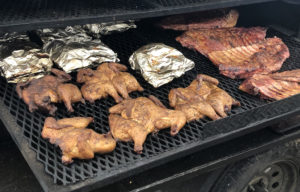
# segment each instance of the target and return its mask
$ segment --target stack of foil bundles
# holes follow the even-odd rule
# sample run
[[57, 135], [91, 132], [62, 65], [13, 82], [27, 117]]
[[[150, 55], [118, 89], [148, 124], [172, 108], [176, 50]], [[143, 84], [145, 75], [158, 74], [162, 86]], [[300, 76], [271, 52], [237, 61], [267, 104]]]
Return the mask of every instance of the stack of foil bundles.
[[147, 81], [151, 84], [156, 88], [171, 81], [175, 78], [179, 77], [189, 70], [195, 66], [194, 62], [188, 59], [180, 52], [174, 48], [171, 47], [164, 44], [158, 43], [149, 44], [144, 46], [140, 48], [136, 51], [130, 56], [129, 61], [131, 68], [135, 70], [139, 70], [146, 81]]
[[39, 78], [43, 76], [50, 71], [53, 64], [50, 59], [48, 54], [44, 53], [39, 49], [37, 49], [38, 45], [30, 41], [29, 37], [25, 34], [14, 33], [4, 34], [4, 35], [0, 37], [0, 74], [6, 78], [9, 83], [13, 83], [24, 82], [30, 80], [34, 78]]
[[132, 28], [136, 28], [136, 26], [133, 20], [128, 20], [130, 21], [121, 21], [105, 23], [93, 24], [87, 24], [82, 27], [88, 32], [86, 33], [90, 34], [96, 38], [100, 38], [102, 34], [103, 35], [108, 35], [115, 32], [123, 32], [127, 30]]
[[105, 62], [118, 62], [117, 54], [113, 51], [107, 46], [99, 40], [93, 40], [90, 36], [86, 34], [85, 30], [79, 26], [73, 27], [68, 27], [64, 29], [44, 29], [37, 32], [41, 38], [44, 44], [42, 49], [46, 52], [49, 53], [52, 60], [61, 68], [68, 73], [80, 68], [86, 67]]

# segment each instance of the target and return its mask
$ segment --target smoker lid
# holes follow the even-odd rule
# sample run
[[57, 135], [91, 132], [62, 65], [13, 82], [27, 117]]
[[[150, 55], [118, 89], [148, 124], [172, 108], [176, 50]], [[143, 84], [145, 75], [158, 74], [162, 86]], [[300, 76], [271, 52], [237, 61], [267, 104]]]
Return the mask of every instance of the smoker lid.
[[0, 33], [12, 31], [22, 31], [40, 28], [55, 27], [80, 24], [96, 23], [120, 20], [136, 19], [153, 17], [191, 12], [236, 6], [256, 3], [269, 2], [274, 0], [196, 0], [182, 0], [178, 1], [170, 0], [33, 0], [35, 1], [29, 0], [0, 0]]

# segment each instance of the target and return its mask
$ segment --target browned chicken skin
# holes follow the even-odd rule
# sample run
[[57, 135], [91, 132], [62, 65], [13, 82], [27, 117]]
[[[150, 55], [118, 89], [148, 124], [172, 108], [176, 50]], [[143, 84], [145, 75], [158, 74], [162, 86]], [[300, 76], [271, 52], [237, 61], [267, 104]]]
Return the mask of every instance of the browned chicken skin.
[[140, 97], [135, 99], [131, 99], [125, 100], [121, 103], [114, 106], [109, 109], [110, 114], [109, 117], [109, 123], [112, 135], [115, 139], [127, 142], [130, 141], [134, 141], [134, 152], [141, 153], [143, 148], [143, 144], [145, 141], [148, 134], [152, 132], [157, 132], [162, 129], [170, 127], [172, 136], [176, 135], [179, 131], [186, 123], [186, 118], [183, 112], [174, 110], [166, 109], [162, 103], [158, 99], [153, 96], [149, 96], [149, 98], [144, 97]]
[[58, 145], [62, 151], [63, 155], [62, 158], [62, 162], [67, 164], [72, 162], [74, 158], [85, 159], [89, 159], [94, 158], [94, 153], [99, 153], [101, 154], [108, 153], [114, 150], [116, 146], [116, 142], [115, 141], [110, 134], [99, 134], [91, 129], [85, 129], [94, 119], [90, 117], [78, 117], [68, 118], [57, 120], [51, 117], [46, 118], [42, 132], [42, 138], [49, 139], [50, 143]]
[[219, 118], [227, 116], [226, 112], [230, 111], [232, 105], [240, 105], [240, 103], [231, 97], [227, 92], [223, 90], [218, 87], [218, 80], [207, 75], [199, 74], [195, 80], [186, 88], [181, 88], [171, 89], [169, 96], [169, 102], [170, 106], [176, 109], [184, 112], [188, 121], [196, 120], [207, 116], [213, 120], [219, 119]]
[[83, 100], [82, 95], [80, 91], [76, 85], [68, 83], [69, 84], [60, 84], [57, 88], [57, 93], [59, 97], [64, 103], [69, 112], [74, 112], [74, 110], [72, 106], [72, 103], [80, 102], [85, 103], [84, 98]]
[[[83, 96], [88, 101], [93, 103], [95, 100], [107, 97], [108, 95], [112, 96], [117, 103], [121, 102], [123, 100], [122, 97], [126, 99], [129, 98], [128, 93], [135, 91], [143, 91], [143, 89], [134, 77], [128, 73], [123, 71], [127, 70], [126, 66], [116, 63], [104, 63], [98, 66], [97, 70], [86, 69], [82, 69], [78, 72], [77, 77], [77, 82], [81, 83], [85, 83], [81, 89]], [[122, 96], [120, 98], [119, 94]]]
[[52, 116], [57, 109], [53, 103], [57, 103], [63, 101], [68, 109], [69, 111], [73, 112], [73, 109], [71, 103], [78, 102], [84, 102], [78, 87], [72, 84], [64, 84], [64, 82], [71, 80], [71, 76], [62, 71], [55, 69], [50, 70], [55, 76], [51, 75], [47, 75], [39, 79], [34, 79], [25, 83], [18, 83], [16, 89], [17, 92], [20, 98], [22, 98], [29, 107], [30, 112], [40, 109], [48, 111]]

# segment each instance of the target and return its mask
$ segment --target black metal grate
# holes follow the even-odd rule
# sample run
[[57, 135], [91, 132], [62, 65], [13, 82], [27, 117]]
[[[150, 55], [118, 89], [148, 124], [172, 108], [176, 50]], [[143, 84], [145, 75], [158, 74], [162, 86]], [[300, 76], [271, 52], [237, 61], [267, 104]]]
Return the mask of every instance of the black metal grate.
[[150, 17], [155, 17], [159, 16], [185, 12], [226, 7], [249, 4], [257, 2], [267, 2], [273, 0], [246, 0], [242, 1], [236, 0], [84, 0], [86, 1], [78, 0], [9, 0], [0, 0], [0, 32], [22, 30], [22, 31], [31, 29], [60, 26], [91, 23], [96, 22], [104, 22], [118, 20], [136, 19]]
[[[143, 154], [139, 155], [133, 152], [133, 143], [118, 143], [114, 152], [106, 155], [96, 155], [94, 159], [90, 160], [76, 160], [73, 164], [66, 166], [61, 163], [61, 153], [59, 148], [42, 139], [40, 135], [44, 120], [46, 116], [37, 112], [33, 113], [29, 112], [26, 105], [18, 97], [14, 86], [6, 83], [2, 77], [0, 80], [0, 100], [9, 109], [10, 113], [15, 119], [24, 137], [28, 140], [30, 148], [36, 152], [38, 161], [44, 164], [45, 170], [53, 179], [54, 183], [65, 185], [97, 176], [99, 182], [109, 174], [117, 176], [119, 174], [118, 170], [125, 167], [131, 169], [137, 166], [137, 162], [147, 162], [154, 158], [168, 154], [177, 150], [187, 148], [191, 145], [195, 145], [200, 146], [208, 141], [216, 141], [241, 129], [246, 129], [252, 123], [264, 119], [270, 119], [289, 112], [293, 109], [299, 107], [299, 102], [292, 98], [288, 104], [281, 101], [273, 105], [265, 105], [270, 103], [249, 95], [238, 90], [238, 86], [241, 81], [233, 80], [218, 74], [218, 70], [203, 56], [196, 52], [183, 48], [180, 44], [175, 41], [175, 37], [180, 33], [171, 31], [165, 31], [155, 28], [145, 21], [138, 28], [122, 33], [110, 35], [103, 38], [103, 41], [110, 47], [119, 54], [122, 63], [128, 65], [128, 57], [137, 49], [143, 45], [154, 42], [162, 42], [178, 49], [187, 57], [196, 62], [196, 67], [179, 78], [166, 85], [156, 89], [147, 83], [140, 75], [130, 69], [130, 73], [135, 76], [145, 89], [143, 93], [134, 92], [130, 95], [134, 98], [140, 96], [147, 96], [150, 94], [157, 96], [164, 104], [168, 106], [168, 93], [171, 88], [180, 87], [186, 87], [195, 78], [198, 73], [202, 73], [210, 75], [220, 80], [220, 87], [226, 90], [228, 93], [241, 102], [241, 107], [233, 109], [230, 113], [228, 118], [216, 121], [210, 121], [208, 118], [189, 123], [183, 128], [177, 136], [173, 137], [169, 136], [169, 130], [163, 130], [156, 136], [148, 136], [147, 140], [144, 146], [144, 150]], [[100, 133], [105, 133], [109, 131], [108, 120], [108, 108], [115, 104], [112, 98], [108, 98], [95, 102], [95, 104], [75, 104], [73, 114], [68, 114], [63, 105], [59, 106], [57, 113], [56, 118], [61, 118], [75, 116], [91, 116], [95, 118], [95, 122], [88, 126]], [[281, 37], [290, 49], [291, 56], [284, 64], [282, 70], [300, 68], [300, 43], [298, 43], [291, 38], [270, 29], [268, 35]]]

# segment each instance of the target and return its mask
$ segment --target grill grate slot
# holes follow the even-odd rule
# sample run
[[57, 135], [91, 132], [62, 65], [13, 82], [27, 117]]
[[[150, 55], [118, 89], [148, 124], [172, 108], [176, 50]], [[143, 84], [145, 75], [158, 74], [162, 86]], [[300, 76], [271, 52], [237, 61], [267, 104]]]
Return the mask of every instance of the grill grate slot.
[[[144, 146], [144, 153], [140, 155], [133, 153], [133, 143], [118, 143], [116, 149], [113, 153], [105, 155], [95, 155], [95, 158], [91, 160], [76, 160], [73, 164], [65, 166], [61, 162], [61, 153], [59, 149], [41, 138], [40, 133], [46, 116], [37, 112], [33, 113], [29, 112], [27, 107], [18, 97], [14, 86], [6, 83], [4, 79], [0, 77], [0, 100], [9, 109], [10, 113], [15, 119], [24, 138], [28, 140], [30, 148], [37, 153], [37, 160], [44, 164], [45, 170], [53, 179], [54, 183], [62, 185], [70, 184], [96, 176], [101, 180], [101, 176], [105, 177], [108, 173], [117, 175], [120, 168], [134, 168], [137, 162], [147, 161], [182, 147], [187, 147], [191, 144], [196, 144], [199, 146], [212, 139], [217, 140], [225, 136], [220, 134], [229, 134], [240, 129], [245, 128], [256, 119], [271, 118], [286, 113], [298, 106], [293, 101], [286, 105], [279, 105], [271, 107], [267, 110], [262, 106], [273, 103], [260, 100], [260, 99], [242, 92], [237, 89], [241, 81], [230, 79], [218, 74], [218, 70], [203, 56], [196, 52], [183, 48], [180, 44], [175, 41], [175, 37], [180, 33], [171, 31], [163, 31], [144, 22], [138, 29], [133, 29], [123, 33], [115, 34], [104, 37], [103, 41], [110, 47], [119, 54], [122, 63], [128, 65], [128, 57], [137, 49], [143, 45], [154, 42], [162, 42], [176, 48], [180, 51], [187, 57], [196, 63], [196, 67], [179, 78], [174, 80], [170, 83], [157, 89], [146, 83], [142, 76], [131, 70], [128, 71], [134, 75], [145, 89], [142, 93], [135, 92], [129, 95], [134, 98], [151, 94], [155, 95], [168, 107], [168, 93], [171, 88], [180, 87], [186, 87], [195, 78], [198, 73], [204, 73], [216, 77], [220, 82], [220, 87], [226, 90], [228, 93], [241, 102], [241, 107], [233, 109], [228, 118], [213, 122], [206, 118], [198, 121], [188, 123], [177, 136], [173, 137], [169, 136], [169, 130], [160, 131], [157, 136], [149, 136]], [[84, 105], [80, 103], [74, 105], [74, 114], [68, 114], [64, 106], [59, 104], [56, 118], [76, 116], [91, 116], [95, 118], [95, 122], [88, 127], [100, 133], [105, 133], [109, 131], [108, 122], [108, 108], [115, 104], [112, 98], [108, 98], [96, 101], [93, 105], [88, 103]], [[268, 35], [281, 37], [290, 49], [291, 56], [284, 64], [282, 70], [300, 68], [300, 44], [288, 37], [269, 28]], [[247, 112], [245, 116], [243, 112]]]

